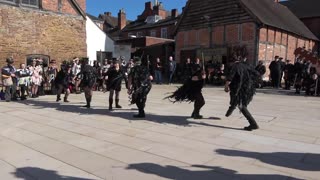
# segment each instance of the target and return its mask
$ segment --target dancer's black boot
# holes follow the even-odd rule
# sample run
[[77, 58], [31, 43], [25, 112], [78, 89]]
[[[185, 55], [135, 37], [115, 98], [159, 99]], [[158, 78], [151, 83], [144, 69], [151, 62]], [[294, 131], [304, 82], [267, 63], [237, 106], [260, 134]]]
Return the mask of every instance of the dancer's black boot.
[[248, 121], [250, 125], [246, 127], [244, 127], [244, 130], [251, 131], [257, 129], [259, 129], [259, 127], [256, 122], [255, 120], [250, 113], [246, 107], [242, 107], [241, 110], [242, 114], [245, 116]]
[[119, 99], [117, 99], [115, 100], [116, 106], [116, 108], [121, 108], [123, 107], [119, 105]]

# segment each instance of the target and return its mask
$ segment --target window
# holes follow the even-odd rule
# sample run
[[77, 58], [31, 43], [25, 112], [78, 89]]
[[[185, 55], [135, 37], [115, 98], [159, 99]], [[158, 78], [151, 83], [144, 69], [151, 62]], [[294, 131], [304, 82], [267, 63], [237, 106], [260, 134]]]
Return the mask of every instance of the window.
[[137, 37], [131, 32], [129, 33], [128, 34], [128, 38], [132, 38]]
[[137, 37], [142, 37], [143, 35], [143, 33], [141, 32], [137, 32]]
[[38, 6], [38, 0], [23, 0], [20, 2], [24, 5]]
[[0, 2], [4, 2], [15, 3], [16, 0], [0, 0]]
[[39, 0], [0, 0], [0, 2], [5, 2], [12, 3], [18, 5], [34, 6], [39, 7]]
[[151, 38], [152, 37], [156, 37], [156, 30], [151, 30], [150, 33]]
[[167, 28], [161, 28], [161, 38], [168, 38], [167, 33]]

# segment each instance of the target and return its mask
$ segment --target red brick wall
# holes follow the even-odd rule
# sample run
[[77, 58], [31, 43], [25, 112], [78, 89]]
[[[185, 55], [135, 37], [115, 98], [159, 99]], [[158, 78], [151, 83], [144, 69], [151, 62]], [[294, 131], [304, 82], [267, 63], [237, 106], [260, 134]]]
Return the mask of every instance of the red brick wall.
[[8, 6], [0, 6], [0, 25], [1, 29], [0, 38], [0, 65], [3, 66], [5, 58], [11, 56], [18, 61], [16, 64], [26, 61], [26, 55], [31, 54], [42, 54], [49, 55], [52, 59], [56, 59], [59, 63], [60, 61], [70, 59], [75, 56], [86, 57], [87, 53], [86, 40], [86, 21], [81, 17], [74, 17], [58, 15], [37, 10], [24, 8], [22, 11], [20, 8]]
[[285, 46], [287, 46], [288, 42], [287, 43], [288, 39], [288, 34], [286, 33], [282, 33], [281, 44]]
[[86, 1], [88, 0], [76, 0], [83, 11], [86, 12]]
[[76, 15], [78, 14], [78, 12], [68, 0], [62, 0], [62, 13]]
[[239, 34], [238, 36], [239, 32], [238, 34], [239, 31], [238, 24], [233, 24], [231, 25], [227, 25], [226, 28], [226, 41], [229, 43], [234, 43], [239, 41]]
[[225, 44], [224, 43], [224, 26], [217, 26], [219, 27], [214, 27], [213, 30], [213, 43], [219, 45]]
[[[256, 35], [255, 28], [255, 23], [245, 23], [241, 25], [237, 24], [222, 26], [213, 27], [212, 38], [212, 42], [214, 46], [218, 46], [222, 45], [229, 46], [246, 45], [248, 52], [248, 59], [252, 64], [255, 59], [255, 48], [256, 50], [255, 39]], [[177, 62], [180, 62], [180, 51], [184, 49], [192, 49], [205, 48], [209, 48], [209, 42], [210, 38], [208, 28], [201, 29], [185, 31], [178, 32], [176, 36], [176, 58]], [[198, 32], [199, 42], [195, 37]], [[239, 32], [241, 32], [242, 36], [243, 37], [239, 38]], [[224, 33], [225, 35], [225, 41], [224, 38]], [[241, 30], [238, 29], [241, 28]], [[187, 34], [187, 39], [186, 37]]]
[[275, 31], [272, 29], [268, 29], [267, 34], [268, 32], [268, 37], [267, 35], [268, 39], [267, 37], [268, 41], [268, 42], [273, 43], [274, 43], [275, 39]]
[[58, 0], [42, 0], [42, 5], [43, 9], [51, 11], [58, 12]]
[[260, 41], [267, 41], [267, 28], [261, 28], [260, 31], [259, 37]]
[[276, 34], [275, 39], [275, 43], [280, 44], [281, 44], [282, 38], [281, 40], [282, 32], [278, 30], [275, 31]]
[[253, 23], [245, 23], [243, 24], [242, 25], [242, 41], [252, 41], [254, 40], [256, 35], [255, 28], [256, 25]]
[[[209, 41], [210, 37], [209, 35], [209, 31], [206, 27], [205, 29], [200, 29], [198, 30], [199, 36], [199, 44], [197, 45], [204, 46], [208, 47], [209, 45]], [[213, 32], [212, 33], [213, 35]]]
[[[78, 11], [75, 8], [70, 2], [69, 0], [62, 0], [62, 13], [75, 15], [79, 15]], [[42, 0], [42, 5], [43, 9], [55, 12], [58, 12], [58, 0]], [[86, 0], [76, 0], [84, 12], [86, 12]]]
[[272, 28], [261, 28], [259, 38], [260, 36], [259, 51], [259, 60], [264, 60], [267, 67], [268, 67], [270, 63], [274, 58], [276, 55], [284, 58], [289, 60], [293, 63], [294, 63], [295, 57], [294, 53], [297, 48], [305, 46], [307, 50], [308, 49], [314, 47], [315, 42], [310, 40], [305, 39], [292, 34], [289, 34], [286, 32]]
[[184, 36], [185, 36], [184, 33], [186, 32], [182, 31], [180, 32], [178, 32], [175, 39], [176, 45], [176, 49], [180, 49], [179, 50], [183, 48], [184, 46], [184, 39], [185, 41]]
[[193, 46], [197, 44], [196, 38], [196, 34], [198, 30], [191, 30], [190, 32], [189, 30], [188, 44], [189, 46]]
[[163, 9], [155, 8], [153, 13], [156, 15], [158, 15], [162, 17], [162, 19], [165, 19], [167, 16], [167, 11]]
[[294, 61], [295, 56], [293, 52], [297, 49], [297, 39], [296, 37], [292, 35], [288, 35], [288, 50], [287, 59]]
[[266, 58], [267, 45], [263, 43], [259, 43], [259, 49], [258, 60], [265, 60]]
[[298, 47], [304, 47], [305, 45], [305, 40], [301, 39], [298, 39]]

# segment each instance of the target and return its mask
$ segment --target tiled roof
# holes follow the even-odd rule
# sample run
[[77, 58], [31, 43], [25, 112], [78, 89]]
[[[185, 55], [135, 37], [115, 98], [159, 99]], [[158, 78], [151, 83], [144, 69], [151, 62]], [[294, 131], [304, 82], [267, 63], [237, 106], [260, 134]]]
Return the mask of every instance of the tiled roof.
[[320, 17], [320, 0], [291, 0], [289, 1], [285, 1], [279, 2], [283, 5], [289, 8], [297, 17], [301, 18]]

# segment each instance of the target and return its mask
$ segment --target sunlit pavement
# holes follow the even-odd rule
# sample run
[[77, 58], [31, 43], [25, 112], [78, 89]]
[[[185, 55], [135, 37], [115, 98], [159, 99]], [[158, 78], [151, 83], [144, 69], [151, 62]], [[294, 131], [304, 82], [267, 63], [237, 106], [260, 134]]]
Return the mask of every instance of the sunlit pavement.
[[83, 180], [92, 179], [125, 180], [175, 179], [183, 180], [222, 179], [271, 179], [320, 179], [320, 97], [314, 97], [294, 96], [292, 92], [287, 94], [273, 90], [260, 90], [248, 107], [260, 126], [259, 130], [248, 132], [241, 129], [249, 124], [237, 110], [230, 118], [223, 117], [228, 107], [229, 97], [222, 88], [206, 87], [203, 91], [206, 103], [201, 112], [205, 119], [195, 120], [189, 118], [194, 104], [184, 103], [171, 104], [168, 100], [163, 100], [167, 93], [175, 90], [176, 85], [154, 85], [152, 90], [148, 97], [146, 112], [146, 119], [133, 119], [132, 117], [137, 111], [135, 106], [129, 106], [125, 88], [122, 92], [120, 104], [124, 107], [110, 112], [107, 106], [108, 93], [95, 92], [93, 98], [92, 109], [81, 108], [85, 103], [84, 94], [78, 95], [72, 94], [69, 99], [70, 103], [55, 103], [55, 96], [43, 96], [37, 99], [7, 103], [0, 102], [0, 180], [21, 179], [30, 179], [49, 180], [54, 179]]

